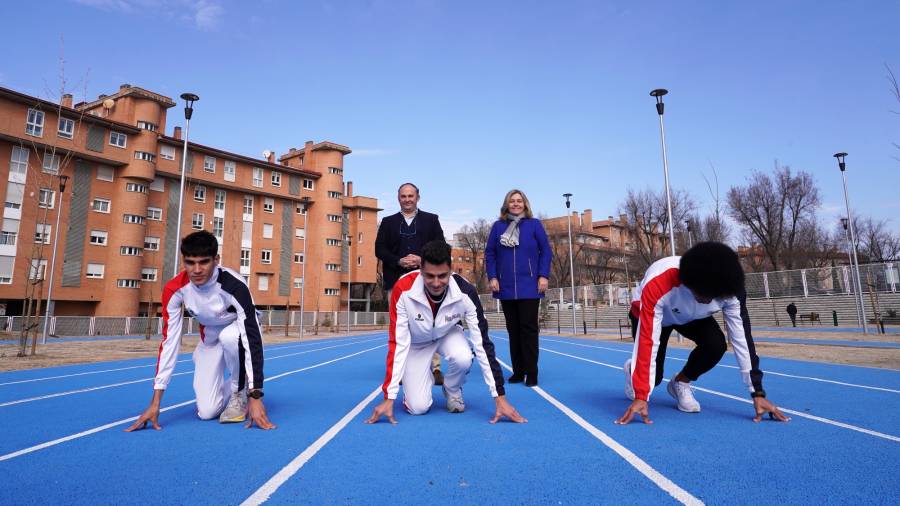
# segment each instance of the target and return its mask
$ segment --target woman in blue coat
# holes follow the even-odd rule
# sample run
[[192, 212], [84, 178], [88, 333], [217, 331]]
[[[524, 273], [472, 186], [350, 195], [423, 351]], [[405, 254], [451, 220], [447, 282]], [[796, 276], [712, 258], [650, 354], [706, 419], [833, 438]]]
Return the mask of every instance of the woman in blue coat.
[[547, 288], [552, 254], [547, 236], [540, 220], [534, 218], [528, 199], [522, 191], [514, 189], [507, 193], [500, 210], [500, 219], [493, 224], [485, 251], [486, 269], [494, 298], [500, 299], [509, 335], [510, 350], [513, 372], [508, 383], [519, 383], [524, 381], [527, 386], [535, 386], [538, 382], [538, 315], [540, 300]]

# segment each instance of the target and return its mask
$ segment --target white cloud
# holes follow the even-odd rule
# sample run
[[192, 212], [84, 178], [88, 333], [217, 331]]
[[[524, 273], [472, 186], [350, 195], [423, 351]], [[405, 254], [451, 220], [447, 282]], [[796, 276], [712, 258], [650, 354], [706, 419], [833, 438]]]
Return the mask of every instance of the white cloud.
[[216, 29], [221, 23], [224, 13], [224, 8], [215, 2], [202, 0], [195, 4], [194, 22], [199, 29], [208, 31]]
[[197, 29], [208, 31], [215, 30], [221, 26], [225, 10], [218, 0], [72, 0], [76, 3], [89, 7], [135, 15], [147, 13], [166, 16], [172, 19], [179, 19], [187, 23], [193, 24]]

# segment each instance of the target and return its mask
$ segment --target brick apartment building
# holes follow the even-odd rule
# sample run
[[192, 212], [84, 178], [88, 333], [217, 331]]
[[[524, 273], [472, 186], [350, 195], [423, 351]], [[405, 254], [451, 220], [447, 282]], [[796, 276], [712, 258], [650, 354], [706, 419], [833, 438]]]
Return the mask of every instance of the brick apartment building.
[[[178, 126], [167, 133], [167, 110], [177, 104], [170, 98], [135, 86], [122, 85], [116, 93], [73, 105], [71, 95], [64, 95], [58, 104], [0, 87], [0, 164], [6, 177], [0, 176], [0, 195], [6, 197], [0, 237], [0, 303], [8, 316], [22, 313], [27, 283], [37, 283], [44, 298], [47, 294], [56, 213], [61, 211], [53, 294], [56, 315], [132, 316], [146, 314], [154, 302], [153, 312], [158, 314], [162, 288], [174, 272], [178, 199], [184, 142]], [[376, 280], [374, 243], [377, 227], [378, 200], [353, 194], [352, 182], [344, 182], [344, 156], [352, 152], [348, 147], [330, 142], [310, 142], [277, 158], [257, 159], [190, 141], [188, 151], [181, 235], [205, 228], [219, 238], [222, 264], [243, 274], [259, 307], [297, 308], [303, 286], [307, 311], [346, 309], [348, 278], [353, 284], [353, 308], [365, 309]], [[61, 175], [69, 177], [64, 194], [57, 192]], [[306, 282], [300, 278], [304, 261]]]

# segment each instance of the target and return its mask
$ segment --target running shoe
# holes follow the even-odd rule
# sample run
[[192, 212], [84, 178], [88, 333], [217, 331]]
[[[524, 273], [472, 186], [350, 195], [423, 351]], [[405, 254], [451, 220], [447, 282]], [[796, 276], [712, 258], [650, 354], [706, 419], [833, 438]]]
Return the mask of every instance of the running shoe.
[[673, 377], [669, 382], [667, 389], [668, 393], [676, 400], [678, 409], [683, 412], [694, 413], [700, 412], [701, 408], [699, 403], [695, 398], [693, 394], [693, 388], [687, 383], [676, 381]]
[[220, 415], [219, 419], [220, 423], [237, 423], [245, 421], [246, 417], [248, 403], [246, 389], [233, 393], [225, 409]]

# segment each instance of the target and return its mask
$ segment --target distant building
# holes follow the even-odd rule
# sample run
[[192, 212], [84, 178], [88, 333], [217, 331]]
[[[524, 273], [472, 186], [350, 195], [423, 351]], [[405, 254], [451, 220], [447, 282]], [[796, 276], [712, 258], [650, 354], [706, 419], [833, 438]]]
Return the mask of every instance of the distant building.
[[[167, 110], [177, 104], [170, 98], [126, 83], [114, 94], [74, 105], [69, 94], [58, 104], [0, 87], [0, 161], [0, 193], [5, 199], [0, 246], [0, 299], [8, 315], [21, 314], [27, 283], [44, 281], [41, 291], [46, 298], [56, 213], [62, 211], [53, 294], [56, 315], [127, 316], [159, 312], [162, 286], [175, 272], [176, 227], [183, 143], [180, 126], [167, 135]], [[339, 310], [346, 305], [348, 280], [352, 281], [354, 305], [366, 305], [377, 278], [374, 245], [379, 207], [376, 199], [353, 194], [352, 182], [344, 181], [344, 156], [352, 152], [348, 147], [330, 142], [310, 142], [279, 157], [253, 158], [189, 140], [181, 235], [205, 228], [219, 238], [222, 264], [239, 272], [247, 281], [258, 306], [296, 309], [304, 285], [306, 310]], [[70, 177], [61, 200], [58, 190], [59, 174]], [[300, 274], [306, 262], [306, 283]], [[308, 197], [308, 213], [302, 212]]]

